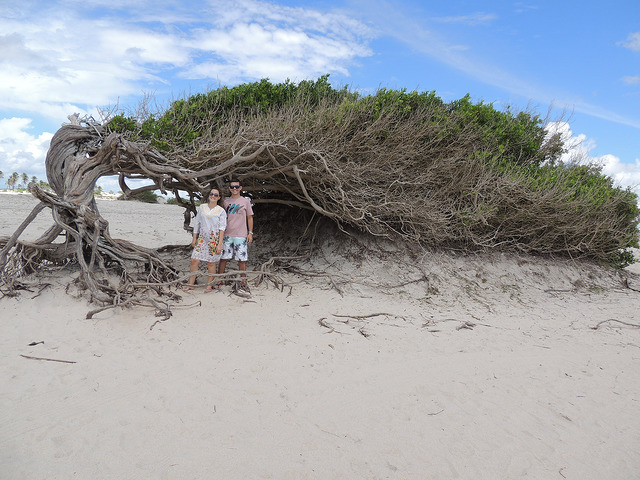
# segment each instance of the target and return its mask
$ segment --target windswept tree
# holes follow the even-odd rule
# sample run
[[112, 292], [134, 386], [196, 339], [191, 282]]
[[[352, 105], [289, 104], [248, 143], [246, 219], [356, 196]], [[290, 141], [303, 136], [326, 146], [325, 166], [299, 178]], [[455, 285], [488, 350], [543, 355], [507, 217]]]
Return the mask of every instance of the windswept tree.
[[29, 178], [28, 174], [24, 173], [22, 173], [20, 179], [21, 177], [21, 185], [26, 188], [29, 182]]
[[[152, 302], [169, 293], [164, 287], [184, 277], [155, 252], [112, 237], [93, 197], [98, 178], [116, 174], [125, 197], [148, 191], [171, 192], [185, 209], [185, 228], [189, 229], [195, 206], [212, 185], [220, 187], [226, 178], [239, 177], [257, 207], [267, 204], [311, 213], [307, 219], [327, 218], [343, 229], [357, 229], [375, 236], [392, 237], [424, 245], [462, 250], [502, 249], [541, 254], [561, 254], [620, 264], [628, 260], [623, 249], [637, 244], [638, 209], [634, 193], [616, 188], [596, 167], [561, 164], [558, 160], [564, 148], [559, 135], [548, 136], [543, 119], [531, 112], [498, 111], [490, 104], [472, 102], [469, 96], [447, 104], [433, 92], [415, 92], [381, 89], [373, 95], [361, 96], [345, 88], [333, 89], [325, 76], [315, 81], [273, 84], [265, 80], [230, 88], [226, 87], [173, 102], [167, 111], [145, 117], [117, 116], [102, 124], [75, 116], [54, 135], [46, 160], [47, 175], [53, 194], [31, 184], [30, 190], [41, 202], [29, 218], [47, 206], [53, 210], [54, 225], [35, 242], [7, 241], [0, 252], [1, 280], [8, 284], [44, 262], [57, 264], [73, 260], [80, 264], [79, 284], [89, 291], [93, 299], [106, 304]], [[148, 185], [131, 190], [128, 179], [147, 179]], [[54, 242], [64, 232], [64, 244]]]

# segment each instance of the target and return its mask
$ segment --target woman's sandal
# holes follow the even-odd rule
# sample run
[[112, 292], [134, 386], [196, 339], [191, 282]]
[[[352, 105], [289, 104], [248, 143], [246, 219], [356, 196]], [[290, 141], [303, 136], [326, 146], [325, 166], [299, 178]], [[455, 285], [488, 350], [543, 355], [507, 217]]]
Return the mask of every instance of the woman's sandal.
[[222, 282], [217, 282], [216, 284], [212, 284], [207, 286], [204, 291], [205, 293], [209, 293], [213, 291], [214, 290], [220, 290], [221, 286], [222, 286]]

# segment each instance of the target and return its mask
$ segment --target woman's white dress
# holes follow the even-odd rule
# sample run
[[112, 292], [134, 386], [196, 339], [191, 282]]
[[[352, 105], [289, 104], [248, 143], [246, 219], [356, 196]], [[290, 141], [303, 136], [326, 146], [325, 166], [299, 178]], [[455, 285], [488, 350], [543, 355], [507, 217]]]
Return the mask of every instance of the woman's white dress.
[[197, 235], [196, 245], [192, 253], [191, 258], [209, 262], [216, 263], [220, 260], [220, 254], [216, 255], [216, 245], [224, 239], [219, 236], [220, 231], [225, 231], [227, 222], [227, 216], [226, 212], [221, 206], [217, 205], [211, 210], [207, 204], [203, 204], [198, 207], [193, 230]]

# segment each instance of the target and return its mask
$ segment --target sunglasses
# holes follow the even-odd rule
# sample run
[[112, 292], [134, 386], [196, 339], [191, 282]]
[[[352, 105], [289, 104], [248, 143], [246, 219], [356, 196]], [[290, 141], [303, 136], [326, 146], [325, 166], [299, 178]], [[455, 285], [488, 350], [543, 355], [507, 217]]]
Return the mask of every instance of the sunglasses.
[[221, 196], [217, 193], [210, 193], [209, 196], [212, 197], [218, 197]]
[[232, 189], [239, 189], [240, 187], [240, 185], [230, 185], [229, 188]]

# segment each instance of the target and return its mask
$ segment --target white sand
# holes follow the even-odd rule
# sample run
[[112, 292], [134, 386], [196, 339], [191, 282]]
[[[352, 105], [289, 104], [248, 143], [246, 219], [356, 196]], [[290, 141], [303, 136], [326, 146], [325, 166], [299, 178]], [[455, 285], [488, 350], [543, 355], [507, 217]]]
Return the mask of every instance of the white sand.
[[[90, 305], [65, 293], [66, 273], [47, 276], [51, 288], [0, 300], [3, 333], [0, 338], [0, 479], [470, 479], [640, 479], [640, 329], [619, 322], [640, 324], [640, 293], [622, 287], [618, 277], [568, 262], [506, 256], [460, 258], [436, 255], [381, 265], [376, 261], [337, 259], [331, 245], [324, 245], [326, 261], [314, 267], [353, 279], [341, 295], [323, 278], [309, 283], [291, 275], [284, 278], [293, 286], [291, 293], [261, 286], [254, 288], [251, 301], [223, 292], [186, 294], [170, 319], [157, 325], [151, 309], [108, 310], [86, 321]], [[102, 214], [110, 221], [112, 234], [150, 247], [189, 242], [190, 236], [182, 230], [182, 209], [173, 206], [100, 201]], [[4, 195], [0, 197], [0, 235], [10, 235], [36, 202], [28, 196]], [[417, 282], [398, 288], [376, 288], [373, 283], [399, 284], [420, 277], [420, 268], [429, 275], [430, 283]], [[49, 212], [42, 212], [36, 223], [42, 228], [50, 226]], [[22, 355], [71, 361], [66, 363], [28, 359]]]

